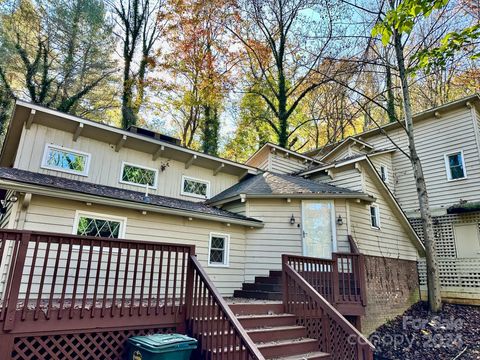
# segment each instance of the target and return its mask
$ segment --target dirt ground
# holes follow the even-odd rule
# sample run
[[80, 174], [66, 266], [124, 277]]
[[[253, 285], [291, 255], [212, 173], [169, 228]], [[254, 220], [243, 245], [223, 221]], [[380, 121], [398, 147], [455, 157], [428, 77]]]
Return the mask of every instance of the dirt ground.
[[418, 302], [402, 315], [380, 327], [369, 338], [376, 347], [376, 359], [407, 360], [480, 360], [480, 307], [448, 304], [444, 304], [443, 309], [439, 314], [429, 313], [427, 304], [423, 302]]

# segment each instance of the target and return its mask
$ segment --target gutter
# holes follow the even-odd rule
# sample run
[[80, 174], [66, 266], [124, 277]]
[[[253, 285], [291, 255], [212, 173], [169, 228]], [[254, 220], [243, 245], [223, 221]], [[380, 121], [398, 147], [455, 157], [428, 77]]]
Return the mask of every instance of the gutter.
[[349, 199], [362, 200], [371, 203], [376, 201], [376, 198], [370, 195], [361, 193], [362, 194], [339, 194], [317, 193], [306, 193], [304, 194], [241, 194], [220, 200], [209, 203], [207, 204], [214, 206], [222, 205], [233, 201], [240, 200], [244, 201], [246, 199]]
[[245, 220], [220, 216], [216, 215], [206, 214], [194, 211], [182, 210], [145, 203], [141, 203], [133, 201], [123, 200], [82, 193], [77, 193], [70, 191], [55, 189], [48, 187], [28, 184], [0, 179], [0, 186], [6, 189], [11, 190], [45, 196], [84, 202], [90, 202], [99, 204], [125, 208], [142, 211], [149, 211], [163, 214], [194, 218], [196, 219], [214, 221], [224, 223], [233, 224], [257, 228], [264, 228], [264, 223], [260, 221]]

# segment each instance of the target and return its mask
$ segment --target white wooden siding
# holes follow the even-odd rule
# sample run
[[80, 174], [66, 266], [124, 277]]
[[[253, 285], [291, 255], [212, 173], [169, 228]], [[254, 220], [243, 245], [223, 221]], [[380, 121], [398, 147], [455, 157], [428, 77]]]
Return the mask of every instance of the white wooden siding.
[[[150, 213], [143, 215], [137, 211], [99, 205], [88, 206], [81, 202], [63, 200], [34, 195], [27, 211], [24, 226], [24, 230], [57, 232], [71, 234], [73, 229], [76, 210], [88, 211], [127, 217], [126, 239], [163, 242], [195, 245], [198, 258], [222, 294], [226, 296], [231, 296], [234, 290], [240, 288], [244, 278], [245, 227], [234, 225], [230, 226], [212, 221], [194, 220], [190, 221], [186, 218], [174, 216]], [[209, 238], [210, 232], [226, 233], [230, 235], [230, 256], [229, 267], [218, 268], [207, 266]]]
[[[193, 197], [181, 195], [181, 185], [182, 175], [209, 181], [210, 185], [210, 193], [212, 197], [238, 182], [238, 177], [220, 172], [215, 177], [212, 170], [193, 165], [185, 170], [185, 163], [160, 157], [153, 162], [151, 154], [146, 153], [123, 147], [119, 152], [115, 152], [114, 145], [83, 137], [74, 142], [70, 133], [36, 124], [32, 124], [31, 130], [24, 130], [19, 144], [19, 148], [14, 166], [20, 169], [103, 185], [111, 186], [129, 190], [144, 192], [145, 188], [118, 182], [120, 181], [122, 161], [143, 166], [159, 169], [161, 164], [168, 161], [169, 165], [164, 172], [159, 170], [157, 190], [150, 189], [150, 193], [195, 201], [204, 201], [197, 197]], [[51, 170], [40, 168], [46, 142], [69, 148], [86, 152], [92, 155], [89, 173], [87, 177]]]
[[[417, 149], [423, 166], [427, 188], [429, 192], [431, 208], [445, 208], [457, 202], [461, 199], [471, 201], [480, 201], [480, 193], [477, 188], [480, 181], [480, 159], [475, 137], [471, 111], [466, 107], [461, 109], [442, 114], [442, 118], [431, 118], [415, 122], [414, 127]], [[396, 180], [395, 193], [404, 210], [409, 212], [418, 209], [418, 202], [411, 164], [408, 160], [399, 150], [393, 154], [393, 164]], [[463, 149], [468, 178], [456, 181], [447, 181], [444, 154]], [[391, 147], [391, 143], [383, 134], [363, 135], [364, 140], [378, 148]], [[407, 140], [403, 129], [389, 130], [389, 136], [406, 151], [408, 151]]]

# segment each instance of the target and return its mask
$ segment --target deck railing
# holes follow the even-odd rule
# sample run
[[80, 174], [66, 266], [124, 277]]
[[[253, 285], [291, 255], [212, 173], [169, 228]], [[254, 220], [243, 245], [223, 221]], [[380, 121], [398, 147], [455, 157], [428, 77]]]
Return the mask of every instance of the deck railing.
[[293, 255], [283, 255], [283, 263], [288, 264], [296, 271], [318, 292], [330, 303], [336, 305], [359, 305], [366, 306], [366, 301], [365, 290], [366, 286], [365, 279], [365, 268], [363, 255], [351, 253], [333, 253], [332, 259], [324, 259]]
[[288, 263], [284, 257], [283, 267], [284, 285], [284, 304], [286, 312], [295, 314], [297, 318], [297, 324], [306, 327], [308, 336], [312, 338], [318, 339], [318, 350], [331, 354], [332, 359], [353, 360], [373, 360], [373, 345], [352, 325], [323, 297], [314, 288], [294, 267]]
[[189, 290], [187, 297], [190, 300], [187, 305], [187, 328], [191, 331], [191, 335], [199, 340], [199, 346], [198, 353], [196, 358], [219, 360], [227, 359], [244, 360], [265, 360], [246, 332], [222, 297], [218, 292], [206, 273], [199, 263], [195, 256], [190, 256], [189, 279], [192, 279], [193, 288]]
[[[190, 256], [195, 253], [194, 246], [141, 241], [111, 239], [26, 231], [0, 230], [0, 351], [12, 354], [13, 359], [56, 358], [69, 358], [68, 354], [73, 351], [83, 354], [77, 358], [93, 358], [114, 359], [121, 358], [124, 344], [128, 336], [150, 332], [185, 331], [185, 314], [187, 285], [187, 266]], [[90, 348], [89, 343], [98, 344]]]

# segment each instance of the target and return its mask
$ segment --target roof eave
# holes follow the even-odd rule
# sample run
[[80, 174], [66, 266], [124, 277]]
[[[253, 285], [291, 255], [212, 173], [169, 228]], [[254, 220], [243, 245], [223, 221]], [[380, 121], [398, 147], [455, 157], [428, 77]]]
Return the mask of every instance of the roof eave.
[[350, 199], [361, 200], [369, 202], [373, 202], [376, 201], [376, 198], [370, 195], [366, 194], [339, 194], [317, 193], [306, 193], [302, 194], [296, 193], [290, 194], [246, 194], [244, 195], [246, 199], [263, 199], [261, 198], [270, 199], [287, 198], [304, 199], [308, 199], [312, 198], [317, 199]]
[[38, 195], [85, 202], [90, 202], [100, 204], [127, 208], [135, 210], [148, 211], [170, 215], [189, 217], [202, 220], [207, 220], [258, 228], [262, 228], [264, 226], [263, 222], [238, 219], [192, 211], [171, 208], [158, 205], [118, 199], [83, 193], [78, 193], [73, 191], [51, 188], [51, 187], [28, 184], [10, 180], [0, 179], [0, 186], [5, 189], [21, 192], [26, 192]]
[[[91, 120], [82, 118], [69, 114], [63, 113], [57, 110], [52, 109], [39, 105], [34, 104], [21, 100], [17, 100], [12, 116], [12, 120], [14, 119], [17, 107], [20, 106], [61, 118], [66, 120], [75, 122], [114, 133], [134, 139], [136, 139], [154, 144], [160, 147], [168, 148], [173, 151], [177, 151], [211, 161], [216, 162], [220, 166], [223, 164], [236, 168], [245, 175], [250, 174], [254, 175], [258, 173], [258, 169], [248, 165], [217, 157], [210, 155], [157, 139], [150, 138], [122, 129]], [[12, 128], [16, 126], [23, 128], [23, 122], [17, 122], [11, 121], [7, 134], [7, 138], [9, 136]], [[4, 163], [5, 151], [2, 151], [0, 158], [0, 162]], [[8, 140], [6, 137], [4, 144], [4, 149]], [[11, 166], [8, 164], [3, 164], [3, 166]]]

